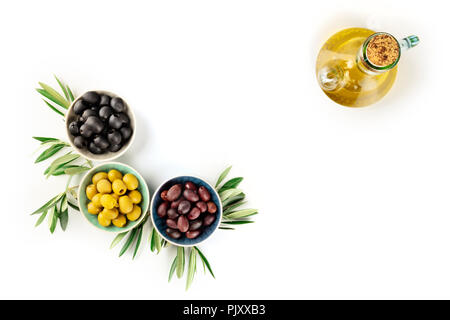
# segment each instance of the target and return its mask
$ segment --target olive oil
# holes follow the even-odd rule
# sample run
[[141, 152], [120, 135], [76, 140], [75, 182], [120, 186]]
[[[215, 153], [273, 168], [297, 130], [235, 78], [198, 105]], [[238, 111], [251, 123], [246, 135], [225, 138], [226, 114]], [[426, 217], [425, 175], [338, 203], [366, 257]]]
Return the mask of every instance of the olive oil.
[[397, 64], [400, 58], [401, 51], [416, 46], [419, 40], [415, 35], [399, 41], [387, 33], [380, 33], [364, 28], [349, 28], [336, 33], [327, 40], [318, 54], [316, 66], [316, 72], [319, 84], [328, 97], [339, 104], [350, 107], [362, 107], [375, 103], [388, 93], [395, 81], [397, 73]]

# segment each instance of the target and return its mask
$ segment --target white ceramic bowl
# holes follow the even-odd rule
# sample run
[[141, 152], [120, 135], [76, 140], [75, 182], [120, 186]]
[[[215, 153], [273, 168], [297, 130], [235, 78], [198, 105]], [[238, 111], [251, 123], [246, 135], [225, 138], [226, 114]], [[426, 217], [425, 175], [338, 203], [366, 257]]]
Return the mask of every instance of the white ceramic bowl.
[[[133, 112], [124, 99], [124, 101], [126, 108], [125, 112], [128, 116], [130, 120], [130, 126], [133, 131], [132, 135], [126, 143], [122, 147], [119, 151], [115, 152], [111, 152], [109, 151], [103, 154], [94, 154], [90, 152], [87, 148], [83, 149], [78, 148], [74, 144], [74, 137], [70, 134], [69, 129], [69, 125], [72, 121], [76, 119], [77, 115], [73, 112], [73, 107], [76, 102], [81, 99], [82, 95], [80, 95], [73, 101], [68, 110], [65, 121], [66, 123], [66, 133], [71, 147], [84, 157], [90, 160], [97, 161], [109, 161], [117, 158], [124, 154], [128, 149], [131, 145], [134, 140], [136, 133], [136, 124], [135, 117]], [[117, 97], [118, 95], [107, 91], [101, 90], [89, 90], [94, 91], [100, 94], [106, 94], [112, 97]]]

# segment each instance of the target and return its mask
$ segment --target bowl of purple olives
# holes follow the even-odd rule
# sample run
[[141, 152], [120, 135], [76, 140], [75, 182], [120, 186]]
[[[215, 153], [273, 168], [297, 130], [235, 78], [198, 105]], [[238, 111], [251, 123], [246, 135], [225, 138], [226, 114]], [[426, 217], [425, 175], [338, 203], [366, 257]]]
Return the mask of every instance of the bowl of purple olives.
[[187, 247], [197, 245], [208, 238], [217, 230], [222, 218], [222, 206], [220, 198], [215, 189], [207, 182], [197, 177], [189, 176], [180, 176], [171, 179], [162, 184], [156, 191], [153, 196], [150, 206], [152, 223], [160, 235], [166, 240], [174, 245]]
[[123, 99], [110, 92], [98, 90], [96, 91], [89, 91], [75, 99], [69, 108], [66, 118], [67, 133], [71, 146], [84, 157], [91, 160], [105, 161], [114, 159], [124, 154], [133, 141], [135, 128], [135, 121], [134, 114]]

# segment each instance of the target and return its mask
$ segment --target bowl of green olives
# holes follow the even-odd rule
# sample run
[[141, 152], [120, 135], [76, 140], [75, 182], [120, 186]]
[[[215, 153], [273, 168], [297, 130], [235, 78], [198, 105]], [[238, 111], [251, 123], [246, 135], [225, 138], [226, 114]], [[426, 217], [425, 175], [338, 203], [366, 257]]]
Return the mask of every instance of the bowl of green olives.
[[150, 199], [150, 193], [147, 185], [144, 179], [136, 170], [129, 166], [122, 163], [114, 162], [108, 162], [96, 166], [90, 170], [83, 177], [80, 183], [78, 193], [78, 203], [80, 210], [83, 215], [91, 224], [100, 229], [108, 232], [119, 233], [128, 231], [139, 225], [145, 218], [149, 209]]
[[96, 161], [107, 161], [115, 159], [125, 153], [132, 143], [135, 135], [135, 118], [132, 111], [124, 100], [115, 94], [107, 91], [99, 90], [94, 91], [89, 91], [76, 98], [69, 107], [66, 117], [66, 129], [69, 142], [73, 148], [85, 158]]

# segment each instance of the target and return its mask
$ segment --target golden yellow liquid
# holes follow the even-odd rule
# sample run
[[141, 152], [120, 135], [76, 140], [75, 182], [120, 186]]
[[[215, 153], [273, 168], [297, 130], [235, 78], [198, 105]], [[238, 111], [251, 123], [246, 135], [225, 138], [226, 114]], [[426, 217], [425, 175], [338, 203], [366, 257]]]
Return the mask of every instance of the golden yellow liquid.
[[381, 74], [371, 75], [361, 71], [357, 64], [357, 57], [360, 49], [366, 39], [375, 32], [371, 30], [362, 28], [349, 28], [341, 31], [335, 34], [328, 39], [319, 52], [316, 65], [316, 74], [324, 67], [338, 68], [342, 71], [343, 79], [343, 85], [339, 88], [333, 91], [324, 91], [330, 99], [342, 105], [350, 107], [361, 107], [373, 104], [385, 96], [392, 86], [395, 80], [397, 72], [397, 67], [394, 68]]

